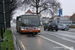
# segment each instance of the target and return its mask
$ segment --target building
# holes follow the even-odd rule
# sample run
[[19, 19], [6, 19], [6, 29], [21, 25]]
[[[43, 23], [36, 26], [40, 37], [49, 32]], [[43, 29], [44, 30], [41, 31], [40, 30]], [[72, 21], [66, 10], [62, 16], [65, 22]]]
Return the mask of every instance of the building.
[[[27, 15], [38, 15], [36, 13], [32, 12], [29, 10], [24, 14]], [[42, 16], [43, 15], [39, 14], [41, 16], [40, 19], [42, 19]]]
[[54, 16], [53, 18], [53, 22], [59, 24], [64, 24], [71, 25], [72, 24], [72, 20], [70, 20], [70, 17], [65, 16], [57, 17], [59, 16]]
[[72, 23], [75, 24], [75, 14], [73, 14], [70, 19], [71, 21], [72, 19]]
[[26, 15], [32, 15], [32, 13], [29, 9], [25, 14]]

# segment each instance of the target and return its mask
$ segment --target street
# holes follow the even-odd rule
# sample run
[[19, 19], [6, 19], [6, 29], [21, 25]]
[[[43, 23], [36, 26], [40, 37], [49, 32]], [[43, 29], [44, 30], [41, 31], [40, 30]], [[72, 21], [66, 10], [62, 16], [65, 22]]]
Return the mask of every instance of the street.
[[62, 31], [60, 30], [56, 32], [57, 31], [44, 31], [42, 26], [41, 28], [41, 32], [39, 33], [37, 33], [39, 34], [34, 36], [23, 34], [19, 34], [16, 30], [15, 28], [17, 27], [13, 26], [12, 25], [11, 31], [12, 29], [12, 34], [13, 32], [14, 36], [18, 38], [21, 45], [23, 49], [24, 50], [75, 50], [75, 32], [71, 32], [70, 30], [68, 31]]

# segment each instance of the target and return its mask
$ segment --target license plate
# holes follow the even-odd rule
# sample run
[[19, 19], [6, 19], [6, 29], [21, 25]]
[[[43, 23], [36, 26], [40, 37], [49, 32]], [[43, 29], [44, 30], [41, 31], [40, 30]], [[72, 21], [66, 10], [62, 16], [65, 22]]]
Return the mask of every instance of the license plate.
[[29, 29], [35, 29], [33, 28], [26, 28]]

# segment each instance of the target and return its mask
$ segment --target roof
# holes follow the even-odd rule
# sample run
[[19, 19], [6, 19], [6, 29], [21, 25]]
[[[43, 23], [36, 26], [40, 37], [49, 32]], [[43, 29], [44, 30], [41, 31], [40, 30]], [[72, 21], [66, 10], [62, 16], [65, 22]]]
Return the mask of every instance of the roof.
[[29, 9], [26, 13], [32, 13]]
[[[36, 14], [38, 13], [34, 13], [29, 10], [25, 13], [29, 13]], [[39, 15], [41, 15], [40, 13]]]
[[67, 17], [70, 19], [71, 16], [64, 16]]
[[56, 17], [58, 17], [58, 15], [56, 15], [53, 17], [51, 18], [54, 19]]

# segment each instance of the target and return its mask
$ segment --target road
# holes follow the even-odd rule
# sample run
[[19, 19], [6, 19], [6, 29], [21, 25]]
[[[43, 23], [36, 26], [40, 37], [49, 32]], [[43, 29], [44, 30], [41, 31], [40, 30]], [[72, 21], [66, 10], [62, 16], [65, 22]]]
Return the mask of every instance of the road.
[[57, 31], [44, 31], [42, 26], [41, 28], [41, 31], [38, 35], [34, 36], [24, 34], [20, 34], [17, 32], [16, 31], [15, 26], [12, 26], [11, 31], [12, 29], [13, 34], [18, 38], [21, 45], [23, 49], [24, 50], [75, 50], [75, 32], [67, 31], [62, 31], [60, 30], [56, 32]]

